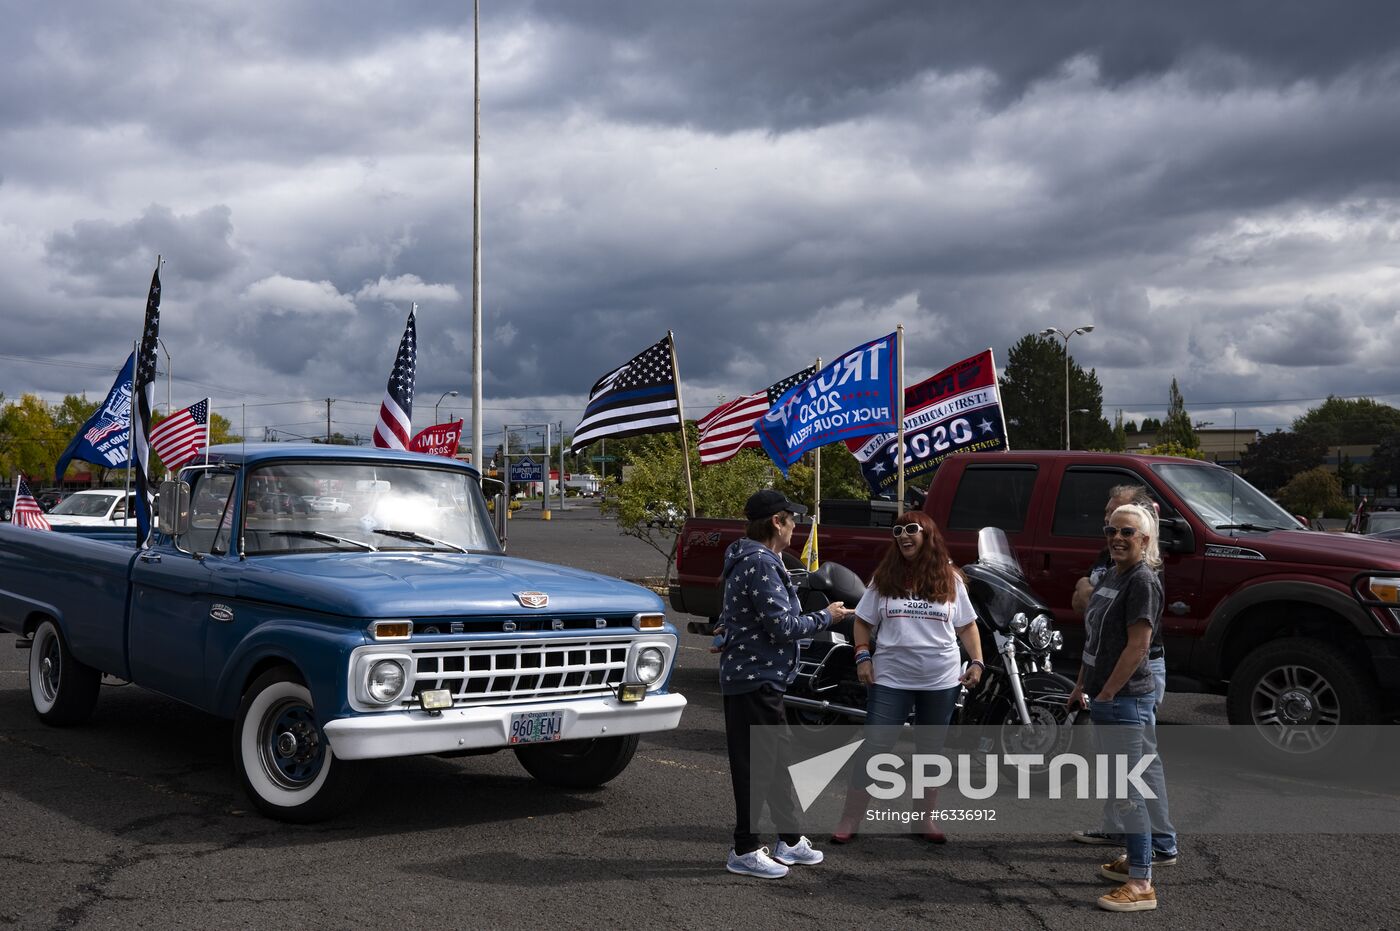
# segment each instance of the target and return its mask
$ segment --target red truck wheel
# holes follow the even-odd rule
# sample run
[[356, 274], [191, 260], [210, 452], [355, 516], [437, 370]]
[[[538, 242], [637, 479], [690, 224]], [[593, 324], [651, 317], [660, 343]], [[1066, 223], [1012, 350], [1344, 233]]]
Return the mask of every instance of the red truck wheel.
[[35, 631], [30, 649], [29, 682], [32, 705], [39, 719], [47, 725], [64, 726], [81, 723], [89, 719], [95, 707], [100, 690], [101, 672], [74, 659], [55, 621], [43, 620]]
[[632, 759], [639, 741], [639, 735], [629, 735], [519, 747], [515, 752], [523, 768], [534, 777], [545, 784], [569, 788], [591, 788], [605, 784], [623, 771]]
[[1232, 724], [1255, 724], [1258, 735], [1272, 748], [1303, 757], [1323, 748], [1340, 736], [1339, 725], [1374, 724], [1379, 706], [1378, 696], [1367, 671], [1334, 645], [1310, 638], [1287, 638], [1264, 644], [1245, 657], [1230, 679], [1227, 703], [1228, 717]]
[[241, 701], [234, 734], [235, 756], [242, 784], [253, 804], [266, 816], [287, 822], [310, 823], [332, 817], [353, 802], [358, 784], [356, 765], [336, 758], [315, 717], [311, 695], [292, 670], [283, 668], [267, 671], [251, 685]]

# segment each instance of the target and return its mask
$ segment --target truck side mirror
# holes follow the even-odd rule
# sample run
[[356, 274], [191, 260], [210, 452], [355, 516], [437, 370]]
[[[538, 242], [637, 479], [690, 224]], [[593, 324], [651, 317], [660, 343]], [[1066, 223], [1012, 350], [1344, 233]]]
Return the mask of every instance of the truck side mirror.
[[1159, 519], [1159, 547], [1163, 552], [1174, 553], [1189, 553], [1194, 551], [1194, 535], [1188, 521], [1181, 517]]
[[190, 526], [190, 510], [191, 490], [189, 484], [181, 481], [168, 481], [162, 483], [160, 487], [157, 528], [161, 533], [176, 538], [188, 531]]

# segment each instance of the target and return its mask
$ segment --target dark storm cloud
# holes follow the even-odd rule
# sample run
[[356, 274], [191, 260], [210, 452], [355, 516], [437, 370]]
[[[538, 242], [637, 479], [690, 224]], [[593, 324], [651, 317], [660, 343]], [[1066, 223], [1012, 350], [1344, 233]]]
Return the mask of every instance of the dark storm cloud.
[[130, 294], [142, 268], [154, 269], [156, 255], [163, 252], [164, 260], [178, 265], [181, 278], [204, 283], [226, 275], [240, 263], [241, 257], [230, 241], [232, 236], [231, 212], [227, 206], [214, 206], [189, 216], [177, 216], [168, 206], [151, 205], [137, 219], [120, 224], [102, 220], [77, 220], [69, 231], [53, 233], [46, 246], [49, 260], [71, 276], [81, 293], [111, 296]]

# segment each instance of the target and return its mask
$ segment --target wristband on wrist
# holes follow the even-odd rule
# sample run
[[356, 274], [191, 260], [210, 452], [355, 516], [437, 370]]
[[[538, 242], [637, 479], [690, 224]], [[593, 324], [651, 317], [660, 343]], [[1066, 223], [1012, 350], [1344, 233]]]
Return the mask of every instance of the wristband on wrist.
[[968, 664], [969, 668], [974, 665], [985, 671], [986, 667], [985, 663], [979, 659], [971, 659]]
[[872, 658], [871, 653], [867, 650], [858, 650], [855, 655], [855, 663], [858, 665], [866, 662], [870, 662]]

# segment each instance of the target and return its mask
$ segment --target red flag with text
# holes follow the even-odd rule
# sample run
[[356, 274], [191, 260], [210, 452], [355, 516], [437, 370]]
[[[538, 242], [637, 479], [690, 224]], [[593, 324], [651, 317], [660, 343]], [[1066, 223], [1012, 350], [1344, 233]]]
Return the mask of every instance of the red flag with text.
[[455, 457], [462, 432], [464, 420], [460, 419], [454, 422], [429, 426], [414, 436], [408, 446], [411, 451], [443, 456], [451, 458]]

